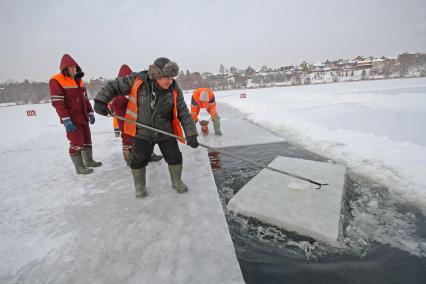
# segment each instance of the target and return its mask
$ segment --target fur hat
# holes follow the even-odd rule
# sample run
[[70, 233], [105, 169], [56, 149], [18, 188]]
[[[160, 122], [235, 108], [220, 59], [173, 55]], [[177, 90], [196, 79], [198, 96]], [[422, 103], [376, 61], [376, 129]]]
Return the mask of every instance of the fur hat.
[[154, 64], [153, 64], [149, 66], [148, 71], [149, 78], [152, 80], [157, 80], [163, 77], [175, 77], [178, 75], [179, 69], [177, 63], [170, 61], [168, 58], [162, 57], [155, 59]]

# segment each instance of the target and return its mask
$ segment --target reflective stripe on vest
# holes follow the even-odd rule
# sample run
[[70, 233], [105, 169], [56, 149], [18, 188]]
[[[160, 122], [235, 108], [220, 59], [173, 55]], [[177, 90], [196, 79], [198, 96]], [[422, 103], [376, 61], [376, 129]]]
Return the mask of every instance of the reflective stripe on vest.
[[[144, 82], [143, 80], [138, 77], [136, 77], [132, 85], [130, 93], [126, 111], [125, 118], [131, 121], [136, 122], [138, 113], [138, 106], [137, 101], [138, 91], [140, 87]], [[174, 102], [172, 124], [173, 134], [183, 138], [183, 130], [179, 121], [177, 114], [177, 102], [178, 92], [174, 88], [173, 93]], [[137, 136], [136, 135], [137, 128], [135, 124], [125, 121], [124, 128], [124, 133], [133, 137]], [[179, 138], [178, 141], [185, 143], [185, 140]]]

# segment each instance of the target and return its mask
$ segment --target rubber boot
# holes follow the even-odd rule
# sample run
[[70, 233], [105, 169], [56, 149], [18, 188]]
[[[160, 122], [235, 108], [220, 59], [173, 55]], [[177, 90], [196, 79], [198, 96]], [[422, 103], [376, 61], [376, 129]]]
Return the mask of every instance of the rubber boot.
[[181, 179], [182, 171], [182, 164], [178, 164], [180, 165], [168, 165], [168, 167], [172, 184], [172, 187], [179, 193], [184, 193], [188, 191], [188, 189]]
[[146, 183], [146, 167], [142, 167], [144, 168], [136, 169], [131, 169], [134, 181], [136, 196], [136, 198], [143, 198], [147, 196]]
[[72, 161], [75, 167], [76, 173], [79, 174], [89, 174], [93, 172], [93, 169], [84, 167], [84, 164], [80, 151], [76, 154], [70, 155]]
[[164, 157], [161, 155], [157, 155], [154, 153], [152, 153], [151, 158], [150, 156], [149, 162], [159, 161]]
[[122, 150], [123, 156], [124, 159], [128, 167], [129, 165], [130, 167], [130, 163], [132, 158], [132, 147], [130, 146], [123, 146]]
[[215, 134], [215, 135], [219, 135], [218, 136], [222, 135], [222, 133], [220, 129], [220, 118], [218, 115], [214, 118], [212, 118]]
[[97, 162], [93, 160], [92, 149], [92, 148], [81, 149], [81, 155], [83, 159], [85, 167], [98, 167], [102, 165], [102, 163], [101, 162]]

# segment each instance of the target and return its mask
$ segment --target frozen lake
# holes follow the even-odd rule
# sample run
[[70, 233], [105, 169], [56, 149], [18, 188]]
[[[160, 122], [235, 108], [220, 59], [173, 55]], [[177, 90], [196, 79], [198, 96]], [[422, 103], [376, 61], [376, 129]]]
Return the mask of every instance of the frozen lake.
[[[134, 199], [130, 174], [122, 159], [119, 139], [113, 137], [112, 124], [109, 119], [99, 117], [92, 131], [95, 157], [105, 163], [90, 177], [75, 177], [67, 152], [67, 142], [53, 108], [47, 105], [5, 107], [0, 109], [2, 138], [0, 155], [2, 183], [0, 193], [0, 250], [3, 257], [0, 266], [0, 282], [58, 281], [63, 282], [121, 281], [137, 283], [141, 279], [156, 282], [173, 280], [177, 283], [233, 283], [243, 281], [223, 211], [218, 199], [226, 201], [259, 171], [210, 152], [210, 164], [205, 150], [193, 150], [181, 145], [184, 156], [184, 179], [190, 188], [189, 194], [176, 199], [171, 188], [163, 161], [148, 168], [148, 182], [157, 187], [149, 189], [153, 198], [140, 202]], [[232, 235], [240, 265], [254, 272], [261, 267], [274, 276], [275, 268], [295, 276], [285, 279], [298, 280], [298, 272], [309, 266], [309, 277], [318, 278], [319, 273], [326, 276], [327, 268], [321, 261], [343, 261], [339, 265], [355, 259], [358, 268], [369, 265], [371, 258], [387, 259], [388, 254], [412, 268], [413, 281], [424, 278], [418, 267], [423, 267], [426, 251], [424, 215], [426, 202], [426, 151], [424, 132], [420, 131], [426, 114], [426, 78], [308, 86], [217, 92], [219, 113], [222, 117], [224, 137], [207, 136], [199, 140], [216, 147], [232, 147], [238, 153], [268, 164], [278, 155], [323, 161], [330, 159], [346, 165], [355, 185], [345, 199], [346, 221], [342, 248], [337, 249], [297, 236], [288, 236], [270, 227], [250, 221], [232, 223], [233, 219], [226, 218], [232, 233], [237, 225], [239, 234]], [[294, 255], [291, 259], [278, 256], [264, 249]], [[27, 117], [25, 113], [29, 109], [37, 110], [37, 117]], [[239, 99], [240, 92], [248, 93], [246, 99]], [[261, 258], [269, 261], [271, 267], [261, 263]], [[390, 271], [395, 262], [386, 262]], [[184, 237], [176, 243], [176, 234]], [[291, 270], [283, 270], [282, 262]], [[379, 245], [379, 254], [372, 253]], [[397, 276], [404, 271], [395, 270]]]

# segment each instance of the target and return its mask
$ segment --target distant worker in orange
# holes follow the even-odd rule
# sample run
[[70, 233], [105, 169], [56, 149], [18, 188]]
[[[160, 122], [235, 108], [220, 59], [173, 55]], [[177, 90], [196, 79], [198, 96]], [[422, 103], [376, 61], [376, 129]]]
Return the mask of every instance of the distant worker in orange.
[[214, 130], [216, 135], [222, 135], [220, 128], [220, 118], [218, 114], [217, 114], [215, 97], [212, 90], [209, 88], [199, 88], [194, 91], [192, 96], [191, 103], [191, 114], [194, 122], [197, 122], [200, 109], [205, 108], [210, 115], [213, 122]]

